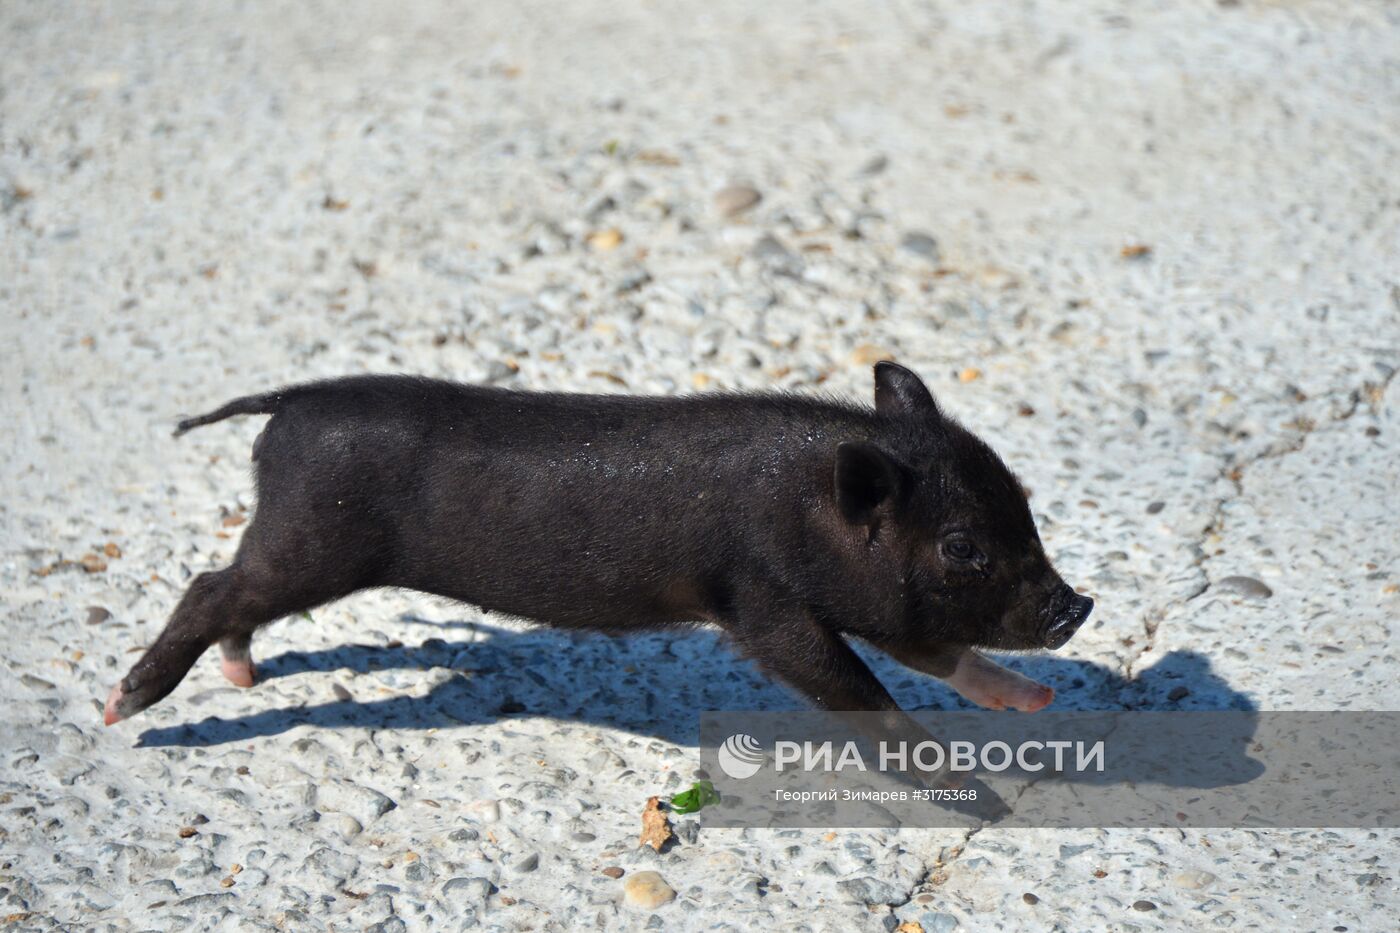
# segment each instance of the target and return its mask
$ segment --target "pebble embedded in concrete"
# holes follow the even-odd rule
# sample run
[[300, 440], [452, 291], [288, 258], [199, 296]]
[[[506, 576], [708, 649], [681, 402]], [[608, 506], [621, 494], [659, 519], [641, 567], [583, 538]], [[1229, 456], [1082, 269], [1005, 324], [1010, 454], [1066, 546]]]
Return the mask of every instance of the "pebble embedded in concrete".
[[657, 871], [640, 871], [627, 875], [623, 882], [624, 900], [631, 906], [646, 910], [653, 910], [675, 899], [676, 892]]

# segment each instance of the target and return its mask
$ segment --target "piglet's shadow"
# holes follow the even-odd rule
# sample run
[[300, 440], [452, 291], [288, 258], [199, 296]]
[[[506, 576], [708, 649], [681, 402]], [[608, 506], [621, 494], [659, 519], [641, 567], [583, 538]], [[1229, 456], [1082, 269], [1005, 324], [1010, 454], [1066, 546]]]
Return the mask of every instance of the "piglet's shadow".
[[[263, 685], [308, 672], [350, 671], [369, 676], [338, 681], [349, 694], [312, 705], [300, 705], [146, 730], [137, 741], [141, 747], [205, 747], [282, 734], [303, 725], [319, 728], [441, 729], [539, 717], [600, 725], [684, 746], [698, 743], [697, 713], [706, 710], [801, 710], [807, 706], [730, 650], [720, 634], [711, 630], [656, 632], [618, 638], [540, 628], [517, 632], [477, 622], [439, 623], [405, 617], [407, 621], [470, 633], [470, 641], [430, 638], [415, 647], [352, 645], [305, 652], [290, 652], [258, 662]], [[1182, 709], [1251, 710], [1255, 704], [1214, 673], [1204, 655], [1173, 651], [1129, 681], [1101, 664], [1055, 655], [1005, 659], [1007, 664], [1056, 688], [1055, 710]], [[906, 709], [976, 709], [937, 680], [912, 672], [873, 650], [860, 651]], [[437, 683], [424, 695], [383, 695], [417, 688], [424, 675], [406, 672], [424, 672]], [[227, 700], [231, 693], [222, 690], [187, 700], [199, 705]], [[245, 697], [255, 701], [260, 691], [256, 687]]]

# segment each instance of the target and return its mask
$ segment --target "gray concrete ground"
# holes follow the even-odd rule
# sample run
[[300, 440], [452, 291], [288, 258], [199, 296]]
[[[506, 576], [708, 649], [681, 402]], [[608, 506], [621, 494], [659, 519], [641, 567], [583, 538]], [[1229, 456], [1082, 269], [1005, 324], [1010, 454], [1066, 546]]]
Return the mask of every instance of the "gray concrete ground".
[[[1400, 915], [1395, 831], [705, 831], [660, 857], [634, 846], [643, 799], [689, 782], [695, 709], [799, 706], [708, 633], [615, 641], [547, 632], [409, 593], [365, 595], [270, 628], [254, 646], [267, 681], [246, 692], [226, 686], [209, 656], [170, 699], [135, 721], [102, 729], [99, 700], [162, 625], [189, 575], [228, 561], [250, 500], [248, 420], [170, 439], [175, 416], [288, 381], [362, 371], [407, 371], [532, 388], [667, 393], [743, 386], [868, 393], [870, 360], [886, 352], [925, 374], [946, 407], [994, 441], [1030, 486], [1047, 545], [1065, 575], [1099, 599], [1092, 625], [1059, 654], [1010, 661], [1059, 687], [1057, 708], [1396, 709], [1400, 368], [1400, 10], [1377, 3], [643, 3], [0, 4], [0, 390], [6, 439], [0, 450], [0, 697], [0, 924], [7, 928], [452, 929], [680, 928], [879, 929], [1385, 929]], [[679, 896], [653, 912], [627, 903], [605, 867], [658, 870]], [[901, 700], [916, 707], [955, 701], [939, 683], [871, 658]], [[756, 206], [726, 218], [715, 193], [740, 182], [762, 193]]]

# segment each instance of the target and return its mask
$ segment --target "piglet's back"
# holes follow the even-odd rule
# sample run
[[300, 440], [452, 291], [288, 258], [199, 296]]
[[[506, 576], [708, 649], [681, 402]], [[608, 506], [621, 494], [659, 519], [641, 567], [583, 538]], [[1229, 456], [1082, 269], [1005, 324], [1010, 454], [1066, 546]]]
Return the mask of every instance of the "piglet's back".
[[277, 412], [259, 446], [259, 509], [305, 510], [336, 525], [335, 541], [354, 541], [377, 585], [405, 586], [437, 592], [493, 609], [564, 624], [612, 627], [598, 613], [684, 615], [695, 607], [667, 604], [691, 598], [735, 561], [750, 560], [799, 534], [827, 479], [831, 453], [839, 442], [874, 431], [872, 411], [823, 399], [779, 394], [648, 397], [521, 392], [414, 378], [356, 377], [289, 388], [278, 393]]

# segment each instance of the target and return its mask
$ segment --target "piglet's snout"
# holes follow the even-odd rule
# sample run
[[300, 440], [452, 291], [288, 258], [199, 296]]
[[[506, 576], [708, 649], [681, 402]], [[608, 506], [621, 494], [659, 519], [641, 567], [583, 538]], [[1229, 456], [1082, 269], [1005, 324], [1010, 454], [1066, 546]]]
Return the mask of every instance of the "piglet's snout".
[[1065, 645], [1089, 616], [1095, 603], [1091, 598], [1074, 593], [1066, 584], [1062, 589], [1056, 595], [1057, 607], [1044, 634], [1044, 642], [1046, 647], [1053, 650]]

